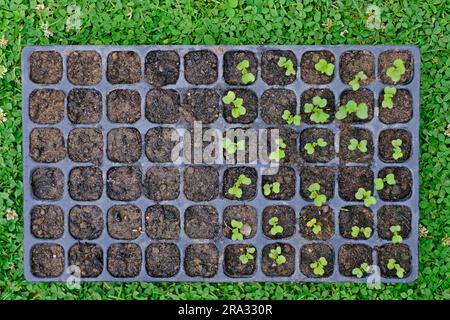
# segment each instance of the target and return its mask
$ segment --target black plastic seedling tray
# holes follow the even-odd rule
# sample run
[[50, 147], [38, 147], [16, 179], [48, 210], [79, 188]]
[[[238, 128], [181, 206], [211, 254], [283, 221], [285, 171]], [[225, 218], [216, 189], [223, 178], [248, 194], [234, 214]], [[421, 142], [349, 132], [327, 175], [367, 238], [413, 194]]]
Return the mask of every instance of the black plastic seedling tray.
[[[420, 50], [414, 46], [295, 46], [28, 46], [22, 52], [24, 227], [24, 271], [26, 279], [32, 281], [66, 281], [70, 276], [69, 265], [81, 266], [82, 281], [187, 281], [232, 282], [279, 281], [355, 282], [367, 281], [367, 277], [346, 276], [340, 271], [339, 256], [343, 245], [366, 245], [374, 264], [382, 268], [381, 282], [411, 282], [418, 276], [419, 162], [419, 136]], [[174, 128], [181, 134], [189, 125], [182, 120], [162, 124], [149, 121], [146, 112], [146, 96], [155, 84], [176, 91], [181, 98], [180, 106], [184, 106], [186, 90], [197, 88], [214, 89], [220, 96], [219, 117], [205, 126], [223, 131], [228, 128], [242, 127], [259, 129], [277, 126], [262, 121], [261, 98], [266, 89], [277, 88], [292, 90], [296, 98], [296, 113], [300, 113], [302, 93], [311, 88], [330, 89], [335, 97], [335, 110], [339, 106], [341, 93], [351, 88], [340, 77], [340, 62], [344, 52], [365, 50], [373, 55], [374, 81], [364, 86], [374, 97], [373, 119], [363, 123], [351, 123], [351, 127], [369, 129], [373, 136], [373, 159], [362, 164], [342, 163], [339, 158], [340, 138], [343, 124], [335, 119], [327, 124], [310, 124], [303, 121], [300, 126], [285, 126], [295, 130], [297, 136], [294, 155], [301, 161], [291, 167], [295, 172], [295, 193], [290, 200], [269, 200], [262, 193], [262, 164], [212, 165], [219, 175], [217, 195], [208, 201], [196, 202], [185, 196], [184, 177], [185, 164], [153, 163], [146, 154], [146, 134], [149, 129], [162, 126]], [[344, 238], [341, 226], [344, 206], [362, 206], [362, 201], [346, 201], [340, 197], [339, 173], [353, 166], [364, 166], [373, 172], [375, 178], [384, 167], [404, 167], [412, 176], [411, 191], [400, 201], [384, 202], [373, 188], [377, 203], [370, 207], [373, 213], [372, 236], [367, 239]], [[300, 195], [300, 174], [304, 167], [329, 167], [334, 172], [332, 184], [334, 191], [327, 203], [332, 210], [332, 228], [326, 240], [314, 240], [300, 232], [300, 211], [313, 203]], [[412, 99], [409, 118], [406, 122], [386, 124], [380, 121], [379, 96], [385, 86], [380, 79], [379, 54], [390, 50], [400, 50], [410, 54], [412, 73], [410, 81], [394, 86], [398, 89], [406, 89]], [[389, 274], [379, 256], [380, 248], [392, 242], [380, 233], [380, 211], [387, 212], [394, 208], [385, 205], [405, 206], [410, 215], [401, 215], [393, 220], [400, 224], [405, 220], [403, 242], [404, 250], [395, 257], [409, 269], [402, 279]], [[257, 119], [248, 124], [231, 124], [224, 120], [221, 98], [228, 88], [245, 88], [253, 91], [258, 99]], [[329, 129], [333, 134], [335, 155], [329, 162], [307, 164], [301, 156], [300, 132], [312, 127]], [[296, 79], [287, 85], [268, 85], [262, 78], [262, 55], [269, 50], [289, 50], [296, 59]], [[180, 173], [179, 195], [175, 200], [151, 201], [143, 187], [147, 170], [156, 167], [175, 167]], [[257, 169], [256, 196], [249, 200], [228, 200], [222, 193], [224, 172], [228, 167], [249, 166]], [[249, 85], [231, 85], [226, 83], [223, 76], [224, 55], [228, 52], [241, 50], [254, 52], [257, 65], [256, 81]], [[225, 235], [223, 223], [224, 211], [228, 206], [245, 204], [254, 208], [257, 227], [249, 239], [235, 242]], [[305, 52], [327, 50], [334, 58], [335, 69], [330, 83], [314, 84], [306, 83], [301, 75], [301, 61]], [[379, 156], [378, 137], [386, 129], [406, 129], [411, 138], [411, 150], [408, 158], [398, 163], [383, 162]], [[208, 49], [218, 61], [211, 68], [217, 70], [217, 78], [206, 84], [192, 84], [185, 79], [186, 53]], [[229, 276], [225, 269], [225, 247], [237, 244], [250, 244], [256, 248], [256, 266], [252, 274], [244, 276]], [[291, 246], [294, 267], [291, 276], [269, 276], [262, 268], [263, 247], [276, 243]], [[267, 206], [290, 206], [296, 216], [289, 227], [293, 234], [284, 239], [271, 239], [264, 234], [263, 211]], [[116, 89], [130, 89], [139, 93], [140, 100], [137, 114], [126, 113], [136, 121], [128, 124], [111, 122], [111, 117], [122, 117], [125, 113], [107, 114], [107, 94]], [[196, 239], [203, 236], [186, 232], [186, 209], [194, 205], [208, 205], [216, 208], [217, 218], [212, 239]], [[159, 50], [175, 52], [168, 60], [179, 59], [178, 70], [171, 70], [172, 83], [165, 85], [157, 77], [149, 82], [145, 72], [146, 54]], [[302, 249], [311, 244], [327, 244], [332, 251], [324, 277], [309, 276], [301, 269]], [[116, 156], [108, 154], [108, 132], [122, 126], [139, 130], [141, 151], [136, 154], [126, 152]], [[129, 166], [140, 169], [142, 176], [122, 172], [122, 192], [137, 192], [132, 202], [110, 199], [107, 183], [109, 168]], [[119, 239], [120, 227], [115, 229], [107, 214], [112, 206], [129, 204], [139, 208], [134, 219], [129, 217], [128, 231], [137, 232], [130, 240]], [[95, 94], [78, 98], [99, 100], [98, 119], [76, 111], [76, 105], [68, 108], [71, 91], [79, 88], [98, 90]], [[133, 51], [137, 62], [135, 73], [120, 71], [108, 77], [108, 56], [114, 51]], [[176, 208], [163, 217], [171, 216], [165, 228], [146, 228], [146, 210], [155, 204], [170, 205]], [[87, 144], [85, 148], [69, 150], [69, 133], [79, 128], [95, 128], [99, 142], [92, 137], [77, 140]], [[163, 233], [174, 229], [175, 236], [168, 240], [155, 240], [154, 234]], [[69, 178], [74, 167], [96, 167], [90, 171]], [[88, 212], [70, 211], [77, 205], [98, 207]], [[127, 187], [127, 181], [135, 177], [142, 191]], [[52, 136], [56, 131], [33, 131], [40, 128], [57, 128], [64, 139]], [[81, 185], [87, 193], [98, 193], [99, 198], [73, 191]], [[101, 154], [91, 153], [91, 147], [100, 142]], [[64, 93], [53, 91], [40, 95], [35, 92], [40, 89], [60, 90]], [[206, 254], [201, 243], [217, 249]], [[94, 184], [97, 173], [104, 184], [100, 187]], [[42, 51], [51, 51], [50, 56], [31, 55]], [[114, 83], [122, 77], [128, 78], [128, 84]], [[95, 51], [93, 55], [83, 56], [76, 52]], [[151, 62], [158, 70], [158, 55]], [[194, 182], [205, 177], [194, 173]], [[93, 161], [80, 162], [79, 155]], [[111, 216], [120, 221], [121, 213]], [[345, 262], [352, 264], [353, 255], [349, 257]], [[124, 243], [132, 245], [118, 247], [113, 245]], [[99, 81], [85, 82], [90, 77]], [[92, 101], [83, 108], [92, 108]], [[68, 70], [70, 59], [74, 67]], [[39, 168], [53, 168], [49, 172]], [[112, 256], [114, 260], [110, 267], [109, 260]]]

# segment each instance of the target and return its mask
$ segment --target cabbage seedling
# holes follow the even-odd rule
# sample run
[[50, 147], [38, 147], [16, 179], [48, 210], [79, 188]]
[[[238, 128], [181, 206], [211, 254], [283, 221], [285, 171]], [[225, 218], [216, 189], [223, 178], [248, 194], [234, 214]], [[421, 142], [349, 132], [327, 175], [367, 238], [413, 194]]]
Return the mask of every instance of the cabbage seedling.
[[355, 198], [358, 200], [363, 200], [366, 207], [370, 207], [370, 205], [375, 205], [377, 201], [376, 201], [375, 197], [372, 196], [370, 190], [367, 191], [363, 188], [359, 188], [355, 195]]
[[399, 225], [393, 225], [395, 226], [391, 226], [389, 230], [390, 230], [393, 235], [392, 238], [392, 243], [397, 244], [397, 243], [401, 243], [403, 240], [402, 236], [398, 233], [401, 231], [401, 226]]
[[397, 91], [398, 90], [394, 87], [385, 87], [384, 90], [384, 95], [382, 103], [382, 107], [384, 108], [393, 109], [394, 105], [393, 99]]
[[317, 140], [311, 143], [307, 143], [304, 147], [305, 151], [306, 149], [307, 154], [311, 155], [315, 153], [316, 147], [324, 147], [328, 145], [326, 141], [322, 138], [318, 138]]
[[301, 122], [301, 117], [302, 116], [293, 114], [288, 110], [284, 110], [283, 114], [282, 115], [282, 119], [286, 121], [288, 125], [294, 125], [299, 126]]
[[245, 150], [245, 140], [241, 140], [236, 143], [234, 143], [231, 139], [227, 138], [226, 137], [223, 141], [223, 147], [229, 155], [230, 154], [234, 154], [239, 150]]
[[365, 275], [364, 274], [369, 272], [370, 268], [368, 264], [364, 262], [364, 263], [361, 264], [360, 267], [357, 267], [352, 270], [352, 274], [356, 276], [357, 278], [361, 278]]
[[359, 82], [367, 79], [367, 76], [363, 71], [359, 71], [355, 76], [353, 80], [352, 80], [348, 83], [352, 88], [353, 91], [357, 91], [360, 87], [360, 86]]
[[369, 227], [364, 227], [352, 226], [351, 230], [351, 235], [353, 238], [357, 238], [361, 232], [361, 234], [363, 234], [366, 239], [370, 238], [370, 237], [372, 233], [372, 229]]
[[265, 196], [269, 196], [273, 191], [274, 194], [278, 194], [280, 191], [280, 183], [278, 182], [273, 182], [272, 184], [268, 183], [264, 184], [263, 188], [263, 192]]
[[368, 149], [367, 148], [368, 141], [366, 139], [359, 141], [357, 139], [353, 138], [350, 140], [350, 144], [348, 145], [348, 149], [352, 151], [356, 150], [357, 148], [360, 152], [365, 153], [366, 153]]
[[403, 153], [401, 148], [402, 144], [402, 140], [400, 139], [395, 139], [394, 141], [393, 139], [391, 143], [393, 147], [393, 158], [396, 160], [400, 159], [403, 157]]
[[322, 228], [320, 224], [317, 220], [316, 218], [313, 218], [307, 222], [306, 226], [312, 230], [312, 231], [315, 235], [319, 234], [322, 230]]
[[241, 185], [250, 185], [251, 183], [251, 179], [246, 176], [247, 175], [241, 174], [238, 178], [238, 179], [232, 187], [228, 189], [228, 193], [235, 196], [237, 198], [241, 198], [242, 196], [242, 192]]
[[323, 74], [327, 74], [325, 75], [330, 76], [333, 74], [334, 70], [335, 67], [333, 63], [329, 63], [324, 59], [320, 59], [314, 66], [315, 70], [316, 70], [322, 73]]
[[368, 107], [366, 103], [361, 103], [357, 104], [355, 101], [351, 100], [344, 105], [340, 106], [337, 112], [336, 113], [336, 119], [341, 120], [345, 119], [348, 115], [352, 113], [356, 113], [356, 115], [358, 118], [363, 120], [368, 118]]
[[387, 269], [390, 270], [396, 270], [396, 274], [398, 278], [403, 278], [404, 276], [405, 270], [397, 263], [395, 259], [389, 259], [387, 265]]
[[281, 265], [287, 262], [285, 256], [282, 255], [282, 250], [280, 246], [278, 246], [274, 249], [271, 249], [269, 254], [269, 258], [276, 262], [277, 265]]
[[381, 190], [384, 188], [385, 184], [385, 183], [389, 185], [394, 185], [396, 184], [395, 175], [391, 173], [389, 174], [388, 174], [383, 178], [376, 178], [374, 179], [375, 189], [377, 190]]
[[231, 105], [232, 103], [232, 116], [233, 118], [237, 118], [242, 115], [246, 115], [246, 109], [243, 104], [243, 102], [244, 102], [242, 98], [237, 98], [235, 93], [232, 91], [228, 91], [227, 95], [222, 98], [222, 101], [227, 105]]
[[274, 236], [278, 234], [278, 233], [282, 233], [284, 230], [284, 228], [282, 226], [278, 225], [279, 220], [278, 217], [273, 217], [269, 219], [269, 225], [271, 226], [270, 233], [270, 234]]
[[326, 258], [322, 257], [321, 256], [318, 260], [310, 264], [310, 267], [315, 275], [320, 276], [324, 275], [324, 267], [328, 265]]
[[322, 98], [318, 96], [314, 96], [312, 100], [312, 103], [307, 103], [304, 105], [304, 109], [305, 113], [311, 113], [310, 118], [310, 120], [316, 123], [326, 123], [328, 120], [330, 116], [325, 112], [323, 110], [327, 104], [327, 100]]
[[386, 70], [386, 74], [394, 83], [398, 83], [396, 82], [400, 81], [401, 76], [406, 72], [406, 69], [403, 60], [399, 59], [395, 59], [397, 60], [394, 60], [393, 65]]
[[323, 205], [327, 200], [326, 195], [322, 194], [319, 194], [318, 192], [321, 188], [320, 184], [318, 183], [312, 183], [308, 188], [308, 192], [309, 190], [310, 194], [309, 198], [314, 201], [314, 204], [319, 207]]
[[254, 255], [253, 255], [256, 251], [257, 250], [253, 247], [248, 247], [244, 250], [246, 250], [244, 254], [239, 256], [239, 259], [242, 264], [247, 264], [249, 261], [254, 259]]
[[255, 81], [255, 77], [252, 73], [248, 71], [249, 66], [250, 68], [250, 64], [249, 60], [245, 59], [246, 60], [243, 60], [236, 66], [237, 70], [241, 72], [242, 76], [241, 78], [241, 82], [244, 84], [248, 84], [253, 82]]
[[240, 221], [233, 219], [231, 220], [232, 234], [232, 240], [237, 240], [242, 241], [243, 239], [243, 232], [244, 224]]
[[295, 75], [296, 71], [295, 71], [293, 62], [291, 59], [287, 59], [284, 57], [280, 57], [277, 64], [280, 68], [281, 67], [285, 69], [285, 75], [288, 76]]
[[285, 153], [284, 149], [286, 148], [286, 144], [284, 143], [283, 139], [279, 138], [275, 140], [275, 142], [277, 145], [277, 146], [276, 150], [270, 153], [269, 156], [269, 160], [271, 160], [279, 162], [285, 157]]

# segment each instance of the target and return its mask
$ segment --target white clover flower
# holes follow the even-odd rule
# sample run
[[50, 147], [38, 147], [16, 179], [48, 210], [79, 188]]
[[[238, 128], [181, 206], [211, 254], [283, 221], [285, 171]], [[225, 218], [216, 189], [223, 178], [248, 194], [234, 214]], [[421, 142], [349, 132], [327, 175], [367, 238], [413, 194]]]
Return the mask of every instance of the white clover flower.
[[371, 30], [375, 29], [378, 30], [381, 28], [381, 10], [378, 6], [374, 5], [369, 5], [366, 10], [366, 16], [367, 14], [366, 23], [367, 27]]
[[1, 38], [0, 39], [0, 47], [6, 47], [8, 43], [8, 40], [3, 37]]
[[46, 23], [41, 24], [41, 28], [43, 31], [45, 37], [50, 38], [48, 37], [53, 36], [53, 32], [50, 31], [49, 28], [48, 22], [44, 22]]
[[6, 115], [3, 110], [3, 109], [0, 108], [0, 123], [2, 123], [6, 122], [7, 118], [6, 119]]
[[9, 220], [13, 220], [17, 218], [18, 216], [15, 210], [9, 208], [9, 209], [6, 210], [6, 219]]
[[445, 131], [445, 135], [449, 137], [450, 137], [450, 124], [448, 124]]
[[67, 31], [74, 30], [80, 30], [81, 26], [81, 10], [79, 6], [75, 5], [71, 5], [67, 7], [67, 11], [69, 15], [66, 20], [66, 29]]
[[7, 68], [5, 67], [6, 66], [0, 65], [0, 79], [4, 79], [3, 78], [5, 75], [7, 71]]
[[35, 9], [36, 11], [40, 11], [45, 9], [45, 5], [42, 3], [40, 3], [36, 5]]

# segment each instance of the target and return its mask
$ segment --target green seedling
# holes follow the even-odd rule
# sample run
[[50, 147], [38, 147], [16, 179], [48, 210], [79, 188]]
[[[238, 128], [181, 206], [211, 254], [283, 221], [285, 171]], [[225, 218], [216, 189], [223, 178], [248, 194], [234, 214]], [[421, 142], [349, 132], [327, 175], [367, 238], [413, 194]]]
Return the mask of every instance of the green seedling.
[[354, 238], [356, 238], [360, 235], [358, 234], [363, 234], [366, 239], [370, 238], [370, 237], [372, 233], [372, 229], [369, 227], [364, 227], [352, 226], [351, 230], [351, 236]]
[[366, 153], [368, 149], [367, 148], [368, 141], [364, 139], [360, 141], [354, 138], [353, 137], [350, 141], [350, 144], [348, 145], [348, 149], [352, 151], [356, 150], [357, 148], [360, 152], [365, 153]]
[[236, 241], [237, 240], [242, 241], [244, 233], [243, 232], [244, 224], [240, 221], [233, 219], [231, 220], [232, 234], [232, 240]]
[[321, 187], [319, 183], [312, 183], [308, 188], [308, 192], [309, 190], [310, 194], [309, 198], [314, 201], [314, 204], [319, 207], [323, 205], [327, 200], [327, 199], [326, 195], [318, 193]]
[[356, 113], [356, 115], [358, 118], [363, 120], [368, 118], [368, 107], [366, 103], [361, 103], [357, 104], [355, 101], [351, 100], [344, 105], [340, 106], [337, 112], [336, 113], [336, 119], [341, 120], [345, 119], [348, 115], [352, 113]]
[[391, 173], [389, 174], [388, 174], [383, 178], [376, 178], [374, 179], [375, 189], [377, 190], [381, 190], [384, 188], [385, 184], [385, 183], [389, 185], [394, 185], [396, 184], [395, 175]]
[[396, 160], [400, 159], [403, 157], [403, 153], [401, 148], [402, 144], [402, 140], [400, 139], [395, 139], [394, 141], [393, 139], [391, 143], [393, 147], [393, 158]]
[[233, 118], [237, 118], [242, 115], [246, 115], [246, 109], [243, 104], [243, 102], [244, 102], [242, 98], [237, 98], [235, 93], [232, 91], [228, 91], [227, 95], [222, 98], [222, 101], [227, 105], [232, 105], [232, 111], [231, 113]]
[[241, 140], [236, 143], [234, 143], [231, 139], [227, 138], [226, 137], [223, 141], [223, 148], [226, 150], [227, 154], [234, 154], [239, 150], [245, 150], [245, 140]]
[[242, 196], [242, 192], [241, 185], [250, 185], [251, 183], [251, 179], [246, 176], [247, 175], [241, 174], [238, 178], [238, 179], [232, 187], [228, 189], [228, 193], [235, 196], [237, 198], [241, 198]]
[[401, 226], [399, 225], [393, 225], [395, 226], [391, 226], [389, 230], [390, 230], [393, 235], [391, 240], [393, 244], [401, 243], [403, 240], [402, 236], [398, 233], [401, 231]]
[[393, 65], [387, 69], [386, 74], [394, 83], [398, 83], [396, 82], [400, 81], [401, 76], [406, 72], [406, 69], [403, 60], [399, 59], [395, 59], [397, 60], [394, 60]]
[[275, 140], [276, 145], [277, 143], [277, 148], [272, 152], [269, 155], [269, 160], [273, 160], [274, 161], [279, 162], [285, 157], [285, 153], [284, 149], [286, 148], [286, 144], [284, 143], [283, 139], [279, 138]]
[[280, 183], [278, 182], [273, 182], [272, 184], [268, 183], [264, 184], [263, 188], [263, 192], [265, 196], [269, 196], [273, 191], [274, 194], [278, 194], [280, 191]]
[[271, 227], [270, 234], [274, 236], [278, 234], [278, 233], [282, 233], [284, 230], [284, 228], [282, 226], [278, 225], [279, 220], [278, 217], [273, 217], [269, 219], [269, 224]]
[[277, 265], [281, 265], [285, 263], [286, 263], [286, 257], [282, 255], [282, 250], [280, 246], [278, 246], [274, 249], [271, 249], [269, 255], [270, 258], [275, 261]]
[[387, 269], [390, 270], [396, 270], [396, 274], [398, 278], [403, 278], [404, 276], [405, 270], [397, 263], [395, 259], [389, 259], [387, 265]]
[[350, 87], [351, 86], [353, 91], [357, 91], [360, 87], [359, 81], [367, 80], [367, 76], [363, 71], [359, 71], [355, 76], [354, 79], [349, 82]]
[[302, 116], [293, 114], [288, 110], [284, 110], [283, 114], [282, 115], [282, 119], [286, 121], [288, 125], [294, 125], [299, 126], [301, 122], [301, 117]]
[[370, 207], [370, 205], [375, 205], [376, 203], [376, 199], [371, 194], [371, 190], [367, 191], [363, 188], [359, 188], [355, 195], [355, 198], [358, 200], [363, 200], [366, 207]]
[[256, 251], [257, 250], [253, 247], [248, 247], [244, 250], [246, 250], [245, 254], [239, 256], [239, 259], [242, 264], [247, 264], [249, 261], [254, 259], [254, 255], [253, 255]]
[[280, 68], [281, 67], [285, 69], [285, 75], [288, 76], [295, 75], [296, 73], [293, 62], [291, 59], [288, 59], [284, 57], [280, 57], [277, 64]]
[[311, 155], [315, 153], [316, 147], [324, 147], [328, 145], [326, 141], [322, 138], [318, 138], [317, 140], [311, 143], [307, 143], [304, 147], [305, 151], [306, 149], [307, 154]]
[[313, 218], [307, 222], [306, 226], [311, 229], [312, 229], [312, 231], [315, 235], [319, 234], [322, 230], [322, 228], [320, 224], [318, 222], [316, 218]]
[[255, 77], [252, 73], [248, 71], [249, 66], [250, 68], [250, 64], [249, 60], [245, 59], [246, 60], [243, 60], [236, 66], [237, 70], [241, 72], [242, 75], [241, 80], [242, 83], [245, 84], [251, 83], [255, 81]]
[[352, 270], [352, 274], [356, 276], [357, 278], [361, 278], [365, 275], [364, 274], [369, 272], [370, 268], [368, 264], [364, 262], [364, 263], [361, 264], [360, 267], [357, 267]]
[[325, 112], [323, 110], [327, 104], [327, 100], [322, 98], [318, 96], [314, 96], [312, 100], [312, 103], [307, 103], [304, 105], [304, 109], [305, 113], [311, 113], [310, 118], [310, 120], [316, 123], [326, 123], [328, 120], [330, 116]]
[[322, 257], [321, 256], [318, 260], [310, 264], [310, 267], [315, 275], [320, 276], [324, 275], [324, 267], [328, 265], [326, 258]]
[[394, 105], [393, 99], [397, 91], [398, 90], [394, 87], [385, 87], [384, 90], [384, 95], [382, 103], [382, 107], [384, 108], [393, 109]]
[[333, 63], [329, 63], [324, 59], [320, 59], [314, 66], [315, 70], [316, 70], [322, 73], [323, 74], [327, 74], [325, 75], [330, 76], [333, 74], [334, 70], [335, 67]]

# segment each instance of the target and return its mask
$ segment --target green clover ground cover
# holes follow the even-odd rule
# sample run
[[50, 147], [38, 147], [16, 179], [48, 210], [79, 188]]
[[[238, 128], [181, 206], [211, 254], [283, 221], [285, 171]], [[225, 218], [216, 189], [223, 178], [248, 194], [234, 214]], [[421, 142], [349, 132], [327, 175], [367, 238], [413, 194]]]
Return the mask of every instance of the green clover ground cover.
[[[450, 8], [446, 0], [371, 1], [377, 8], [366, 11], [369, 2], [358, 0], [327, 1], [321, 0], [290, 1], [286, 0], [162, 1], [54, 0], [48, 1], [0, 0], [0, 126], [0, 299], [186, 299], [191, 298], [226, 299], [450, 299], [450, 148], [450, 137], [444, 134], [450, 121]], [[81, 290], [70, 290], [63, 284], [27, 284], [22, 275], [22, 195], [20, 54], [23, 47], [30, 44], [255, 44], [409, 44], [419, 45], [422, 54], [421, 109], [421, 174], [420, 203], [421, 212], [420, 275], [416, 282], [409, 284], [382, 285], [381, 290], [369, 290], [365, 284], [256, 283], [252, 284], [162, 283], [100, 283], [82, 284]]]

